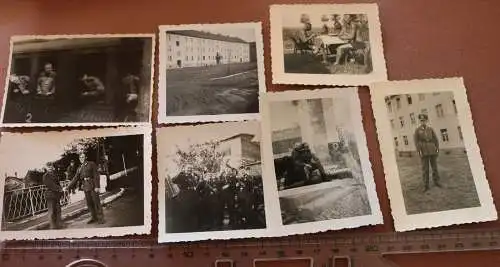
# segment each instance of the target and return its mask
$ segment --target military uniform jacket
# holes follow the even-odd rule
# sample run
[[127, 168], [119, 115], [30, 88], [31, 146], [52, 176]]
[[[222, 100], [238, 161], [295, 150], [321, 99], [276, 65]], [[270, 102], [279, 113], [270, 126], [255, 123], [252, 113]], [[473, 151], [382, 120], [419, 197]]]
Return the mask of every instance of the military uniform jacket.
[[414, 139], [415, 145], [417, 152], [421, 153], [422, 157], [423, 156], [437, 155], [439, 148], [439, 142], [435, 133], [433, 129], [428, 126], [424, 127], [420, 126], [415, 130]]
[[59, 180], [55, 173], [51, 171], [47, 171], [43, 176], [43, 183], [47, 188], [45, 195], [47, 199], [51, 199], [58, 198], [61, 196], [62, 188], [60, 184], [59, 185]]
[[81, 182], [83, 191], [92, 191], [96, 188], [100, 188], [100, 179], [97, 166], [94, 162], [87, 161], [81, 165], [78, 169], [74, 177], [68, 186], [70, 189], [74, 187], [79, 180]]

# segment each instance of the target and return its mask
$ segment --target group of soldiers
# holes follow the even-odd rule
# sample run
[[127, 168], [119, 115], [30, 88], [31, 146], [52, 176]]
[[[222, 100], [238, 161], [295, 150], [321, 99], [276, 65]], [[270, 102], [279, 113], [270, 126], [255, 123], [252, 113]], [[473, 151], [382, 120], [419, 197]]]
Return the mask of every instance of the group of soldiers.
[[187, 171], [181, 172], [172, 179], [172, 183], [177, 184], [179, 192], [168, 201], [170, 204], [169, 208], [172, 220], [172, 232], [189, 232], [257, 228], [265, 226], [264, 213], [264, 203], [262, 179], [260, 175], [249, 175], [248, 171], [242, 170], [232, 169], [220, 174], [213, 174], [209, 173], [201, 175]]
[[[45, 99], [51, 99], [56, 95], [58, 91], [56, 87], [58, 76], [56, 71], [52, 63], [45, 63], [43, 69], [35, 79], [36, 85], [34, 85], [37, 91], [30, 90], [31, 79], [29, 76], [12, 73], [9, 78], [9, 89], [13, 96], [26, 97], [32, 95]], [[117, 103], [115, 104], [119, 119], [124, 121], [135, 120], [135, 109], [138, 104], [138, 96], [140, 85], [140, 80], [138, 76], [128, 73], [121, 80], [121, 87], [122, 89], [120, 93], [115, 93]], [[92, 102], [102, 102], [106, 93], [106, 88], [103, 82], [98, 77], [90, 75], [83, 74], [79, 81], [81, 84], [81, 90], [75, 98], [80, 104], [86, 104]], [[40, 114], [35, 114], [29, 109], [26, 117], [32, 117]]]

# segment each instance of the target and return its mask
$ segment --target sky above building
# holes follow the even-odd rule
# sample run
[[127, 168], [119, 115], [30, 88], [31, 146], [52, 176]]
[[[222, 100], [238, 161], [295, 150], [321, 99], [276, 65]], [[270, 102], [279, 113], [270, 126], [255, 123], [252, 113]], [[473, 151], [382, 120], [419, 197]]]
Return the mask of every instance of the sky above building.
[[250, 134], [255, 136], [253, 140], [260, 140], [260, 123], [256, 121], [250, 121], [246, 122], [238, 122], [211, 124], [198, 126], [190, 126], [171, 128], [163, 128], [158, 130], [158, 136], [157, 140], [158, 146], [162, 148], [163, 154], [158, 156], [164, 158], [160, 159], [166, 164], [160, 167], [159, 171], [164, 171], [167, 175], [172, 176], [176, 175], [179, 171], [173, 159], [178, 148], [182, 150], [187, 148], [191, 145], [196, 144], [202, 144], [209, 141], [213, 141], [225, 139], [240, 134]]
[[47, 162], [50, 162], [59, 159], [64, 150], [69, 144], [75, 140], [75, 136], [71, 135], [67, 136], [63, 135], [35, 134], [18, 134], [16, 135], [6, 135], [1, 137], [0, 154], [0, 173], [2, 174], [14, 175], [16, 172], [20, 178], [24, 177], [28, 170], [35, 169], [39, 169], [45, 166]]
[[247, 42], [255, 42], [256, 40], [256, 36], [255, 38], [256, 33], [254, 29], [252, 28], [240, 28], [242, 27], [228, 28], [213, 27], [207, 26], [209, 27], [204, 27], [204, 31], [216, 34], [220, 34], [228, 36], [237, 37], [242, 39]]

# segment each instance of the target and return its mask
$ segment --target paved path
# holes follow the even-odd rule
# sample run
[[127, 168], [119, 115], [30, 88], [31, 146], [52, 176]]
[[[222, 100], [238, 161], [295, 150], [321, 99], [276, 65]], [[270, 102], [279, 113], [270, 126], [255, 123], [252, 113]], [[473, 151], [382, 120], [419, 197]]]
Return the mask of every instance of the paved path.
[[[38, 228], [43, 226], [48, 223], [47, 220], [47, 211], [32, 218], [15, 223], [7, 223], [4, 229], [10, 231], [27, 230], [35, 230]], [[86, 204], [85, 200], [81, 200], [70, 204], [66, 206], [62, 207], [62, 215], [71, 214], [81, 211], [82, 209], [86, 208]], [[100, 196], [102, 200], [114, 194], [118, 192], [107, 192]]]
[[72, 229], [112, 227], [142, 225], [144, 222], [143, 213], [143, 197], [135, 192], [126, 190], [125, 193], [114, 201], [103, 207], [103, 211], [105, 220], [105, 224], [87, 224], [87, 221], [90, 220], [90, 214], [87, 212], [75, 218], [66, 221], [66, 227]]
[[285, 224], [289, 224], [318, 221], [351, 217], [370, 214], [370, 207], [368, 202], [366, 189], [364, 185], [359, 183], [354, 179], [343, 179], [310, 186], [309, 189], [317, 187], [317, 190], [303, 190], [307, 193], [299, 193], [294, 196], [290, 195], [280, 198], [280, 202], [283, 213], [283, 220]]

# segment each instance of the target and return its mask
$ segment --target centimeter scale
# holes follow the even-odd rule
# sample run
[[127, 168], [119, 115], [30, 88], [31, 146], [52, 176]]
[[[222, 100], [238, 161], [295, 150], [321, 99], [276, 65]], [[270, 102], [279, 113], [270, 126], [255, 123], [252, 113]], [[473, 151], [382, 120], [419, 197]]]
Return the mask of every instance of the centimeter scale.
[[433, 231], [429, 230], [404, 233], [346, 234], [327, 234], [258, 239], [198, 242], [170, 244], [157, 244], [155, 239], [109, 239], [16, 241], [2, 242], [1, 249], [0, 267], [21, 266], [59, 266], [84, 267], [171, 266], [182, 267], [186, 266], [209, 267], [257, 267], [262, 263], [278, 260], [302, 262], [300, 266], [333, 267], [338, 259], [344, 259], [351, 267], [381, 267], [396, 266], [391, 262], [385, 259], [384, 255], [394, 254], [484, 250], [500, 250], [500, 229], [486, 230], [451, 230]]

